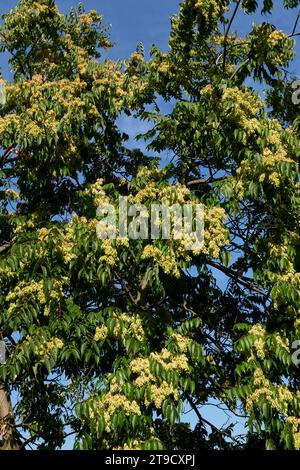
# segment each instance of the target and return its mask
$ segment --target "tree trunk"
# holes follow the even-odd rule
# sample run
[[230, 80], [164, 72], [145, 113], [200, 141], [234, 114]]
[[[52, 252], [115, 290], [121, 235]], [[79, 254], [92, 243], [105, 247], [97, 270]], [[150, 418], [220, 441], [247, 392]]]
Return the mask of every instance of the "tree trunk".
[[22, 445], [15, 427], [15, 423], [14, 414], [12, 406], [10, 397], [6, 387], [1, 381], [0, 384], [0, 436], [2, 439], [3, 444], [0, 446], [0, 450], [21, 450]]

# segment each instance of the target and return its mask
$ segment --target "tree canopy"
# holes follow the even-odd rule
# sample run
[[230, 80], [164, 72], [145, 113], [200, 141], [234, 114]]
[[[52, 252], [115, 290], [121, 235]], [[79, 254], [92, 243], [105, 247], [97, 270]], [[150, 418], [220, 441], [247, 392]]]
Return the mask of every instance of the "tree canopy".
[[[2, 16], [0, 28], [0, 52], [8, 53], [13, 79], [3, 81], [7, 96], [0, 109], [0, 338], [6, 343], [7, 359], [0, 367], [0, 427], [3, 449], [61, 449], [68, 434], [73, 434], [75, 449], [300, 449], [300, 369], [293, 355], [293, 344], [300, 339], [299, 290], [299, 111], [292, 101], [293, 79], [287, 71], [294, 56], [297, 20], [293, 31], [283, 32], [272, 24], [272, 0], [184, 0], [172, 21], [167, 53], [154, 46], [148, 60], [141, 43], [127, 60], [103, 59], [103, 52], [112, 46], [103, 17], [95, 11], [85, 12], [82, 4], [67, 15], [60, 13], [53, 0], [21, 0], [11, 12]], [[203, 248], [189, 251], [185, 240], [115, 238], [102, 240], [96, 235], [98, 205], [108, 203], [118, 207], [119, 195], [147, 207], [154, 203], [203, 204], [205, 217]], [[243, 435], [235, 434], [232, 423], [220, 428], [203, 418], [201, 409], [213, 400], [246, 422]], [[118, 122], [119, 116], [131, 116], [132, 122], [147, 121], [150, 131], [138, 136], [134, 150]], [[241, 9], [250, 16], [261, 8], [266, 15], [262, 23], [253, 25], [248, 35], [239, 30], [235, 20]], [[186, 407], [192, 408], [198, 420], [192, 428], [183, 414]], [[284, 7], [298, 12], [299, 0], [284, 0]]]

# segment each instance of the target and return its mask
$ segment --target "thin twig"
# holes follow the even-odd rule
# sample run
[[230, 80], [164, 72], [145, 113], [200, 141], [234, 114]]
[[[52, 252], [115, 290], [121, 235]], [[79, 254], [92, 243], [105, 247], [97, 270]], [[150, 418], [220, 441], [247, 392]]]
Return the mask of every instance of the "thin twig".
[[223, 60], [223, 73], [225, 70], [226, 63], [227, 47], [227, 39], [232, 25], [235, 17], [236, 15], [241, 2], [241, 0], [238, 0], [235, 7], [234, 11], [230, 20], [227, 27], [224, 37], [224, 41]]
[[191, 398], [187, 397], [187, 400], [190, 405], [194, 411], [198, 418], [200, 422], [202, 422], [206, 424], [211, 427], [211, 429], [220, 434], [227, 437], [237, 444], [240, 445], [240, 444], [239, 440], [235, 438], [228, 432], [220, 429], [210, 422], [204, 418], [203, 417], [200, 413], [197, 407]]
[[293, 30], [291, 35], [293, 36], [295, 34], [297, 26], [299, 19], [300, 13], [300, 9], [299, 11], [294, 25]]
[[241, 284], [249, 289], [254, 291], [267, 298], [270, 296], [257, 285], [253, 283], [252, 279], [245, 276], [243, 276], [220, 264], [211, 260], [207, 262], [211, 266], [221, 271], [229, 277], [236, 280]]

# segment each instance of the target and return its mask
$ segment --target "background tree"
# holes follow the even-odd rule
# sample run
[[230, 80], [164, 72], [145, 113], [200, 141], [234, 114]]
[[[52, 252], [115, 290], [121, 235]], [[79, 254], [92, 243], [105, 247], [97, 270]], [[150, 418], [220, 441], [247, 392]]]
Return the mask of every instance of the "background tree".
[[[300, 414], [299, 369], [292, 359], [292, 341], [299, 339], [299, 237], [298, 158], [299, 154], [297, 109], [288, 104], [292, 90], [283, 70], [293, 58], [295, 27], [290, 37], [267, 21], [255, 26], [245, 38], [232, 30], [239, 8], [250, 14], [258, 9], [257, 1], [185, 0], [171, 22], [170, 49], [165, 53], [154, 47], [149, 61], [145, 61], [142, 45], [124, 63], [101, 59], [101, 49], [111, 46], [101, 18], [94, 10], [86, 14], [81, 6], [67, 15], [60, 14], [53, 0], [21, 0], [12, 12], [4, 16], [0, 31], [1, 49], [9, 52], [14, 81], [6, 84], [7, 102], [0, 110], [1, 167], [0, 298], [0, 332], [7, 345], [8, 359], [0, 368], [0, 430], [3, 448], [61, 448], [68, 434], [73, 433], [76, 449], [138, 448], [155, 449], [300, 448]], [[130, 203], [203, 203], [205, 210], [205, 235], [202, 250], [188, 251], [187, 240], [123, 240], [118, 232], [115, 240], [100, 241], [96, 233], [96, 208], [104, 202], [118, 206], [119, 195], [127, 196]], [[152, 122], [152, 129], [144, 136], [154, 157], [126, 148], [127, 135], [119, 131], [115, 120], [122, 112]], [[203, 419], [200, 408], [213, 399], [248, 421], [244, 436], [235, 435], [231, 424], [224, 430]], [[183, 420], [184, 404], [193, 409], [199, 421], [193, 431]], [[268, 97], [265, 103], [255, 91], [256, 83], [268, 86]], [[172, 103], [172, 111], [165, 115], [158, 106], [162, 99]], [[263, 1], [264, 13], [272, 13], [272, 1]], [[284, 1], [286, 8], [296, 8], [300, 1]], [[10, 397], [13, 391], [17, 397], [13, 411]], [[223, 275], [227, 285], [221, 287], [218, 272]], [[158, 157], [167, 149], [170, 161]]]

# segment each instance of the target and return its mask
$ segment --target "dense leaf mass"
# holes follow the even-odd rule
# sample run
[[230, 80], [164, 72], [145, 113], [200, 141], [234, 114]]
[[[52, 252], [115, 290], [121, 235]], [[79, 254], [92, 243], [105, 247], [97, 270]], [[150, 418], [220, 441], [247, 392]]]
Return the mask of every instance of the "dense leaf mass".
[[[264, 13], [272, 13], [273, 1], [184, 0], [177, 15], [172, 16], [168, 52], [153, 47], [148, 61], [140, 44], [127, 61], [103, 60], [102, 51], [111, 47], [107, 28], [97, 11], [85, 12], [82, 5], [68, 15], [61, 14], [53, 0], [21, 0], [10, 13], [3, 15], [0, 31], [0, 50], [8, 54], [14, 79], [5, 82], [6, 102], [0, 106], [0, 337], [7, 346], [7, 361], [0, 366], [0, 395], [7, 408], [0, 408], [0, 432], [3, 448], [59, 449], [71, 433], [76, 449], [230, 449], [237, 448], [300, 449], [300, 407], [299, 366], [292, 358], [294, 341], [300, 340], [299, 285], [299, 108], [292, 103], [293, 86], [285, 72], [293, 58], [297, 28], [291, 35], [275, 28], [269, 14], [246, 35], [234, 31], [237, 12], [250, 15], [262, 7]], [[116, 239], [98, 239], [96, 208], [103, 203], [118, 207], [119, 196], [127, 196], [130, 203], [203, 204], [205, 216], [203, 248], [189, 251], [186, 240], [134, 240], [116, 235]], [[118, 124], [118, 117], [129, 116], [133, 124], [145, 120], [150, 130], [136, 140], [146, 140], [147, 151], [132, 146]], [[202, 410], [211, 403], [229, 410], [232, 421], [221, 429], [203, 418]], [[183, 412], [191, 408], [198, 420], [195, 428], [190, 426]], [[233, 422], [242, 419], [245, 424], [242, 436], [234, 432]], [[284, 8], [296, 8], [300, 2], [284, 0]], [[268, 94], [263, 98], [257, 92], [265, 86]], [[12, 408], [9, 396], [17, 397]]]

